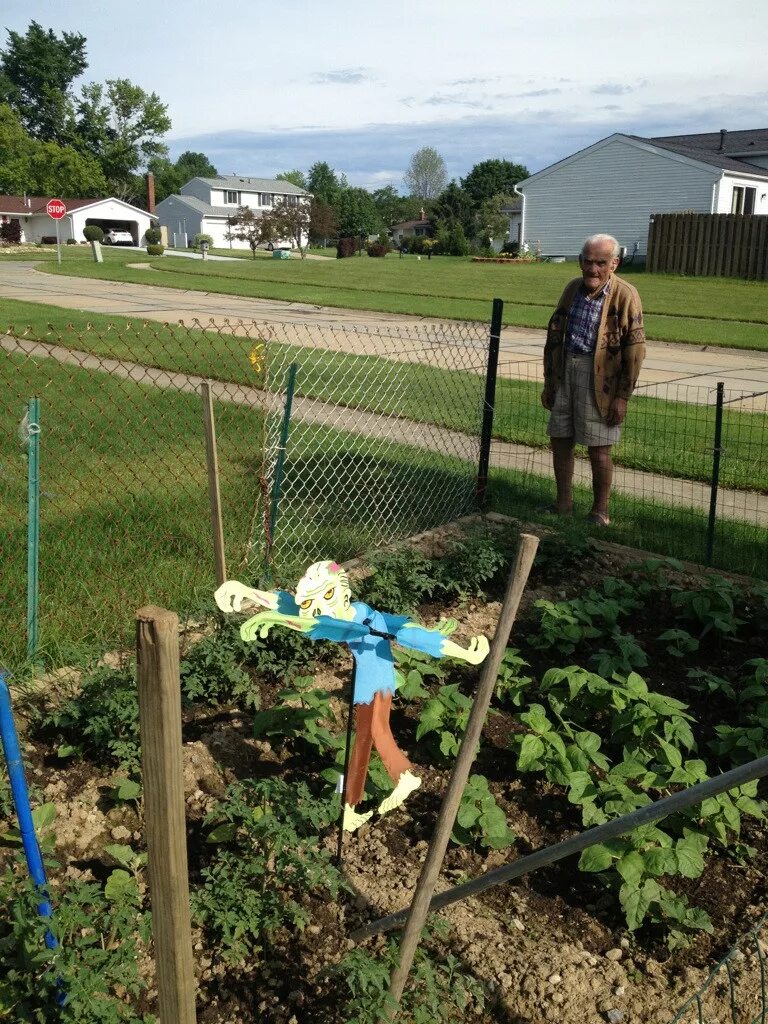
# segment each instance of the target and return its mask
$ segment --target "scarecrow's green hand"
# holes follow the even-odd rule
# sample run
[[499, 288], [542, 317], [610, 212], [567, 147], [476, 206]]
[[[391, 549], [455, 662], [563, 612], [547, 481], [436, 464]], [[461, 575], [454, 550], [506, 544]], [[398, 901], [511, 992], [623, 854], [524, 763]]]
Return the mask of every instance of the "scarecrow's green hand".
[[262, 639], [266, 637], [270, 629], [280, 626], [299, 632], [306, 633], [310, 632], [315, 624], [313, 620], [285, 614], [274, 611], [265, 611], [254, 616], [244, 622], [240, 630], [242, 640], [248, 642], [253, 641], [257, 636]]
[[458, 627], [458, 620], [451, 618], [446, 618], [448, 619], [441, 618], [438, 622], [435, 628], [437, 632], [438, 632], [444, 636], [449, 636], [453, 634]]

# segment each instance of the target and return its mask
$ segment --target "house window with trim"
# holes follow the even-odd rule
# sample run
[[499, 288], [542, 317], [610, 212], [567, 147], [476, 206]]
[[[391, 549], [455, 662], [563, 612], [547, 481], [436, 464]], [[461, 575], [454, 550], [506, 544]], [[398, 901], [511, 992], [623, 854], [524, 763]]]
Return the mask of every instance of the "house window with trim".
[[224, 193], [224, 199], [225, 205], [240, 205], [241, 192], [233, 190], [226, 190]]
[[287, 206], [292, 207], [297, 206], [299, 201], [299, 197], [294, 195], [287, 195], [283, 197], [285, 202]]
[[263, 193], [259, 195], [259, 205], [262, 207], [268, 207], [273, 205], [273, 197], [271, 194]]
[[755, 206], [756, 188], [743, 186], [734, 186], [732, 194], [731, 213], [742, 214], [753, 214]]

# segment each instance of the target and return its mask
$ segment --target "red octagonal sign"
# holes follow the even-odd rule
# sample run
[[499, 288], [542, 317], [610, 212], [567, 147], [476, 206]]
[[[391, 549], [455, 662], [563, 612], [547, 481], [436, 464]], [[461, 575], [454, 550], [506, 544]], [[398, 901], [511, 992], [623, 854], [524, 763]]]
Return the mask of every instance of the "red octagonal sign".
[[66, 215], [67, 211], [66, 206], [62, 200], [54, 197], [47, 202], [46, 211], [51, 218], [55, 220], [60, 220]]

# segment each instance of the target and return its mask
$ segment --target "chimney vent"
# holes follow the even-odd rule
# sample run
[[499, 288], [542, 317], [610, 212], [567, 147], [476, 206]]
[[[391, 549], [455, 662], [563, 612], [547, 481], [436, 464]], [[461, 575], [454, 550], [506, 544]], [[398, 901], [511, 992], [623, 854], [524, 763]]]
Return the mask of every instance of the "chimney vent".
[[718, 151], [723, 153], [725, 145], [725, 138], [727, 134], [727, 129], [720, 129], [720, 142]]
[[422, 206], [420, 212], [420, 216], [419, 218], [422, 222], [426, 220], [426, 216], [425, 211]]

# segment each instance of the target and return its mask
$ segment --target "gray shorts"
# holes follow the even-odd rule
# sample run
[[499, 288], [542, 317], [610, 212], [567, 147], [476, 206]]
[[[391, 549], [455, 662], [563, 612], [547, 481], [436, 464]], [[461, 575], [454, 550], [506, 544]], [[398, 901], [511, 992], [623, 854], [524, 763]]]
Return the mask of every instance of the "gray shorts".
[[620, 438], [620, 427], [608, 426], [600, 414], [594, 398], [594, 368], [592, 355], [567, 352], [565, 359], [565, 370], [563, 380], [557, 392], [550, 415], [547, 430], [549, 436], [555, 438], [573, 438], [575, 443], [590, 446], [604, 446], [616, 444]]

